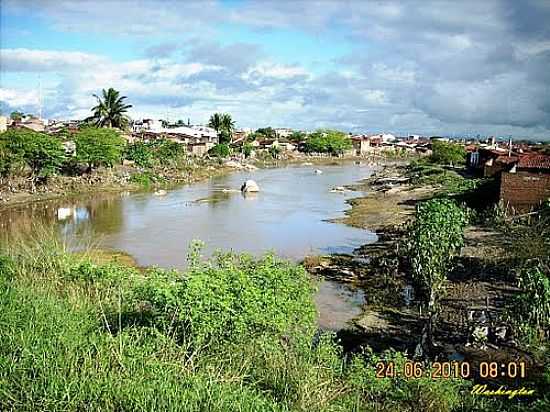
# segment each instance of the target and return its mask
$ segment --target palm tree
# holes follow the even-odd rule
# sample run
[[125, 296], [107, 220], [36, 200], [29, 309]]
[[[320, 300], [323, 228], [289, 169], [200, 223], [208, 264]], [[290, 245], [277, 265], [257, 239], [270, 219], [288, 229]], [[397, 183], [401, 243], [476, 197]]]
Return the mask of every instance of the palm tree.
[[235, 123], [230, 114], [226, 113], [222, 115], [221, 120], [222, 128], [231, 138], [234, 129]]
[[125, 114], [132, 105], [125, 104], [124, 100], [128, 97], [124, 96], [120, 96], [120, 92], [110, 87], [108, 90], [102, 89], [102, 98], [101, 98], [94, 94], [93, 96], [97, 99], [98, 104], [92, 108], [93, 115], [86, 120], [95, 123], [96, 126], [101, 127], [110, 127], [124, 128], [128, 125], [129, 117]]
[[215, 113], [210, 117], [209, 121], [208, 126], [214, 129], [219, 134], [222, 129], [222, 116], [224, 116], [220, 113]]

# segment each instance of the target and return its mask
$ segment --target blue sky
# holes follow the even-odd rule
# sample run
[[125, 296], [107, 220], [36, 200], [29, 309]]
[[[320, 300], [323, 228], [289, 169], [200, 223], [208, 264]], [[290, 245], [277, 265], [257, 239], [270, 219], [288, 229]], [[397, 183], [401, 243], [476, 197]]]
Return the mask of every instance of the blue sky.
[[2, 0], [0, 34], [0, 107], [5, 114], [14, 109], [37, 113], [39, 105], [38, 81], [42, 84], [43, 113], [45, 118], [84, 118], [95, 101], [91, 95], [112, 86], [128, 97], [132, 117], [166, 117], [204, 123], [213, 111], [231, 112], [239, 127], [284, 126], [306, 129], [333, 127], [352, 132], [392, 132], [398, 134], [463, 134], [550, 138], [550, 2], [531, 0], [519, 3], [512, 0], [463, 1], [338, 1], [324, 0], [294, 1], [176, 1], [136, 0], [132, 1]]

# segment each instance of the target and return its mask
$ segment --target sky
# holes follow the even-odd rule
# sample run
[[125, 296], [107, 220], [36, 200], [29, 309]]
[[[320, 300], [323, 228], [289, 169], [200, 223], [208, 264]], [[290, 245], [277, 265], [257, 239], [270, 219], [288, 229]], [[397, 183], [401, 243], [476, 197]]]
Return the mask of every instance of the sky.
[[205, 123], [213, 112], [230, 112], [239, 127], [287, 127], [309, 130], [327, 126], [355, 133], [387, 132], [402, 135], [491, 135], [550, 139], [550, 0], [449, 1], [441, 0], [376, 1], [344, 0], [215, 1], [95, 0], [0, 0], [0, 108], [5, 115], [15, 110], [38, 114], [41, 100], [44, 119], [83, 119], [95, 103], [94, 95], [111, 86], [127, 97], [132, 118], [190, 119], [193, 124]]

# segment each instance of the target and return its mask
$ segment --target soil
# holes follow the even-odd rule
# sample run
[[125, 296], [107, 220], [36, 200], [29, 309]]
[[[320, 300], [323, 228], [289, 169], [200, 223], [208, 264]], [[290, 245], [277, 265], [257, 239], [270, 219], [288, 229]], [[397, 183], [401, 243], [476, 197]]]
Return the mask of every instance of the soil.
[[[415, 204], [419, 201], [433, 197], [439, 190], [434, 187], [414, 187], [406, 182], [403, 166], [385, 167], [374, 176], [349, 188], [366, 192], [366, 196], [350, 200], [351, 209], [337, 222], [374, 231], [380, 236], [376, 243], [362, 246], [351, 255], [339, 255], [305, 259], [304, 264], [310, 272], [336, 280], [349, 283], [364, 290], [366, 299], [362, 314], [355, 319], [352, 328], [338, 333], [346, 350], [356, 351], [366, 344], [378, 351], [393, 348], [414, 355], [429, 319], [414, 295], [410, 301], [405, 298], [407, 288], [412, 289], [412, 281], [402, 269], [399, 247], [404, 234], [402, 225], [413, 217]], [[540, 375], [542, 368], [529, 353], [519, 346], [511, 328], [506, 321], [507, 308], [518, 291], [516, 278], [510, 270], [508, 246], [514, 242], [504, 234], [482, 226], [469, 226], [465, 231], [465, 245], [462, 249], [456, 266], [450, 274], [440, 304], [441, 310], [435, 322], [433, 337], [436, 347], [428, 354], [431, 359], [449, 359], [470, 361], [474, 370], [480, 362], [497, 362], [526, 361], [529, 378], [534, 379]], [[474, 340], [473, 331], [485, 326], [489, 327], [486, 339]], [[511, 384], [502, 378], [501, 384]]]

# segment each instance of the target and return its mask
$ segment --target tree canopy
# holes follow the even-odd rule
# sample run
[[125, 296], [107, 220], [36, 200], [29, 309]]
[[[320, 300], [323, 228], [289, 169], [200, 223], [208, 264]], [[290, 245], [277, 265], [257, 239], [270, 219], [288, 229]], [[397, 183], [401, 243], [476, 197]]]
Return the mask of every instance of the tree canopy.
[[233, 120], [231, 115], [227, 113], [214, 113], [209, 120], [208, 126], [214, 129], [218, 134], [220, 144], [228, 144], [231, 140], [235, 125], [235, 121]]
[[122, 129], [126, 128], [128, 125], [129, 119], [126, 114], [128, 109], [133, 106], [125, 103], [126, 96], [120, 96], [120, 92], [110, 87], [108, 90], [102, 89], [102, 98], [94, 94], [93, 96], [97, 99], [97, 105], [91, 109], [93, 113], [91, 117], [87, 118], [86, 120], [99, 127], [114, 127]]
[[125, 141], [116, 130], [110, 129], [104, 129], [92, 127], [88, 127], [80, 130], [75, 138], [77, 159], [81, 163], [87, 164], [89, 168], [96, 168], [100, 166], [110, 166], [120, 161], [125, 145]]
[[466, 158], [466, 153], [465, 149], [462, 145], [453, 143], [449, 143], [435, 140], [432, 144], [432, 154], [430, 160], [435, 163], [459, 165], [464, 163]]
[[346, 150], [351, 148], [352, 144], [349, 136], [344, 133], [337, 130], [325, 129], [319, 129], [310, 135], [306, 141], [305, 148], [306, 152], [313, 153], [328, 153], [334, 155], [342, 154]]

